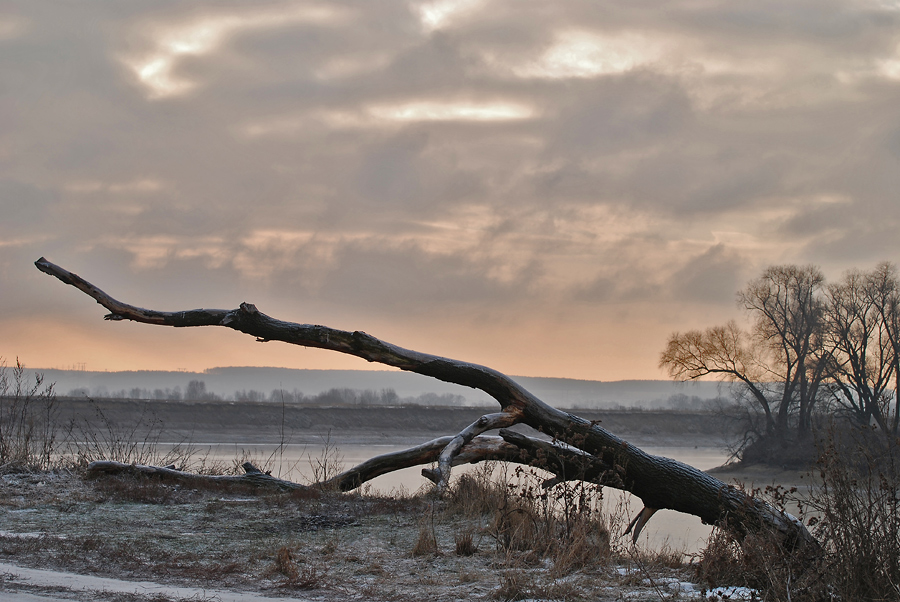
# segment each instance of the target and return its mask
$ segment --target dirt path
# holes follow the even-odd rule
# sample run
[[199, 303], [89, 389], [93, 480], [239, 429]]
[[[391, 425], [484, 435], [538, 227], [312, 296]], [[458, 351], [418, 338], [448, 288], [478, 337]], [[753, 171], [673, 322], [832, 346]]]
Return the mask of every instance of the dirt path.
[[[48, 570], [26, 568], [6, 563], [0, 563], [0, 587], [5, 602], [37, 602], [66, 600], [77, 601], [104, 599], [135, 596], [140, 600], [156, 599], [201, 601], [206, 600], [222, 602], [306, 602], [310, 599], [294, 597], [287, 598], [262, 596], [254, 593], [190, 587], [181, 587], [148, 581], [133, 581]], [[25, 587], [30, 591], [16, 591]]]

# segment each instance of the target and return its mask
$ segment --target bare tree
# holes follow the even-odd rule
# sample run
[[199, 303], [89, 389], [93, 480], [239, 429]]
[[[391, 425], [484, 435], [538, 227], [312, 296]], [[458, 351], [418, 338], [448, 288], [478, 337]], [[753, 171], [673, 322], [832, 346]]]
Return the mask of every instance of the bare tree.
[[[546, 442], [533, 437], [523, 437], [505, 428], [522, 423], [567, 444], [563, 449], [558, 445], [551, 450], [565, 449], [580, 458], [588, 458], [590, 469], [575, 477], [629, 491], [642, 500], [644, 507], [632, 523], [635, 538], [656, 510], [666, 508], [699, 516], [705, 523], [725, 526], [740, 536], [763, 529], [776, 530], [791, 544], [816, 544], [803, 524], [751, 495], [681, 462], [648, 454], [596, 424], [547, 405], [511, 379], [487, 367], [404, 349], [359, 331], [349, 332], [318, 325], [299, 324], [273, 319], [246, 302], [234, 310], [203, 309], [169, 312], [144, 309], [120, 302], [82, 278], [42, 258], [35, 262], [38, 269], [88, 294], [111, 313], [105, 319], [133, 321], [164, 326], [223, 326], [254, 336], [259, 342], [278, 341], [339, 352], [481, 390], [492, 396], [500, 404], [500, 412], [485, 415], [455, 435], [436, 440], [390, 458], [375, 458], [357, 468], [354, 478], [342, 477], [340, 487], [353, 488], [375, 475], [437, 459], [438, 467], [432, 476], [440, 493], [448, 486], [452, 466], [468, 454], [469, 462], [489, 457], [522, 461], [547, 455]], [[567, 453], [559, 453], [558, 468], [548, 467], [557, 475], [546, 483], [547, 487], [574, 476], [565, 469]], [[501, 443], [486, 442], [483, 433], [500, 428]]]
[[739, 383], [745, 388], [765, 416], [766, 432], [774, 432], [775, 422], [772, 407], [763, 377], [766, 372], [766, 367], [760, 364], [749, 344], [749, 336], [732, 320], [724, 326], [711, 327], [704, 331], [695, 330], [684, 333], [673, 333], [660, 357], [660, 366], [667, 369], [671, 377], [677, 380], [696, 380], [706, 376], [715, 376], [728, 382]]
[[826, 364], [821, 345], [824, 306], [820, 295], [825, 279], [818, 267], [785, 265], [768, 267], [759, 278], [750, 282], [744, 290], [738, 293], [738, 301], [750, 314], [754, 321], [753, 334], [765, 354], [761, 364], [767, 366], [768, 379], [779, 384], [780, 392], [775, 420], [775, 431], [782, 435], [788, 432], [790, 414], [796, 404], [798, 412], [797, 428], [801, 437], [809, 432], [810, 419], [824, 374]]
[[895, 311], [892, 307], [891, 290], [896, 288], [896, 284], [885, 271], [877, 269], [871, 273], [852, 270], [846, 273], [842, 281], [827, 287], [826, 320], [826, 337], [832, 360], [830, 371], [829, 386], [837, 403], [847, 410], [859, 424], [868, 426], [873, 420], [884, 433], [894, 431], [889, 423], [890, 403], [893, 393], [889, 388], [896, 369], [895, 334], [892, 330]]
[[900, 279], [898, 275], [896, 266], [889, 262], [883, 262], [877, 266], [869, 276], [870, 284], [875, 306], [880, 314], [884, 329], [891, 346], [894, 377], [894, 408], [891, 428], [892, 434], [897, 435], [900, 424]]
[[672, 377], [678, 380], [695, 380], [708, 375], [741, 385], [765, 416], [765, 435], [787, 438], [791, 416], [798, 415], [797, 428], [800, 437], [809, 432], [811, 416], [826, 368], [821, 340], [824, 308], [818, 294], [825, 280], [818, 268], [787, 265], [770, 267], [738, 294], [738, 302], [752, 318], [752, 330], [744, 331], [734, 321], [702, 331], [672, 334], [660, 358], [660, 366], [667, 369]]

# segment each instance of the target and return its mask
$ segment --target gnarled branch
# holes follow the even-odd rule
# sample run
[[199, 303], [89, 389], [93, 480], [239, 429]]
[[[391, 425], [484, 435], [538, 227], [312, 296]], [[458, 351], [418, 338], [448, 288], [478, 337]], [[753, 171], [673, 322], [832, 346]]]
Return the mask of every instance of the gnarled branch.
[[[123, 319], [152, 324], [180, 327], [197, 326], [223, 326], [254, 336], [261, 341], [276, 341], [336, 351], [457, 384], [482, 390], [497, 400], [503, 413], [513, 418], [486, 418], [488, 426], [509, 426], [514, 422], [521, 422], [594, 456], [600, 465], [612, 468], [621, 481], [622, 488], [639, 497], [647, 509], [670, 509], [698, 516], [706, 523], [725, 525], [741, 534], [763, 528], [774, 528], [792, 542], [815, 541], [802, 524], [755, 498], [695, 468], [674, 460], [649, 454], [591, 422], [549, 406], [508, 377], [487, 367], [409, 350], [387, 343], [361, 331], [348, 332], [323, 326], [287, 322], [268, 317], [251, 304], [243, 303], [235, 310], [216, 310], [200, 309], [176, 312], [163, 312], [144, 309], [120, 302], [80, 277], [42, 258], [36, 262], [37, 268], [84, 292], [110, 311], [107, 319]], [[469, 439], [480, 432], [477, 422], [453, 438], [451, 442]], [[450, 477], [443, 461], [439, 481], [444, 482]], [[452, 464], [454, 452], [452, 448], [446, 453]]]

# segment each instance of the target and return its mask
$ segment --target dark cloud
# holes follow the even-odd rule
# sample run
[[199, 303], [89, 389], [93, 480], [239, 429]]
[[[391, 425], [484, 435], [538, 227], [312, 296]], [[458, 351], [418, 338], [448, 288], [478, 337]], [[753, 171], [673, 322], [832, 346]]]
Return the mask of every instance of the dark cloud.
[[685, 91], [677, 81], [650, 73], [639, 72], [570, 84], [571, 94], [557, 102], [558, 116], [549, 124], [549, 152], [555, 155], [595, 158], [609, 156], [654, 144], [661, 139], [671, 139], [690, 130], [694, 118], [690, 100]]
[[576, 288], [572, 299], [598, 305], [639, 301], [659, 296], [659, 287], [652, 283], [645, 281], [635, 281], [633, 273], [628, 275], [620, 274], [614, 277], [602, 276], [596, 278], [585, 286]]
[[695, 304], [725, 304], [734, 300], [736, 291], [743, 287], [746, 278], [752, 276], [746, 269], [748, 262], [723, 244], [716, 244], [697, 256], [691, 257], [683, 267], [672, 275], [668, 284], [674, 299]]
[[531, 264], [516, 272], [509, 281], [501, 281], [490, 276], [483, 262], [471, 260], [455, 255], [426, 255], [414, 248], [380, 249], [361, 246], [350, 246], [342, 250], [338, 259], [339, 268], [329, 272], [316, 294], [333, 302], [354, 307], [369, 306], [373, 313], [394, 315], [431, 313], [437, 308], [445, 308], [455, 314], [461, 309], [472, 309], [491, 304], [509, 309], [519, 299], [526, 299], [533, 285], [536, 267]]
[[851, 224], [859, 221], [858, 209], [850, 203], [837, 201], [832, 203], [827, 202], [823, 204], [811, 202], [809, 205], [801, 207], [797, 214], [786, 221], [781, 228], [784, 235], [789, 236], [806, 238], [812, 240], [821, 239], [837, 231], [845, 229]]
[[390, 139], [365, 153], [363, 162], [357, 173], [359, 198], [369, 197], [381, 203], [393, 203], [408, 204], [423, 199], [424, 193], [421, 180], [422, 169], [427, 167], [427, 163], [423, 160], [422, 155], [428, 144], [428, 134], [424, 132], [410, 132]]

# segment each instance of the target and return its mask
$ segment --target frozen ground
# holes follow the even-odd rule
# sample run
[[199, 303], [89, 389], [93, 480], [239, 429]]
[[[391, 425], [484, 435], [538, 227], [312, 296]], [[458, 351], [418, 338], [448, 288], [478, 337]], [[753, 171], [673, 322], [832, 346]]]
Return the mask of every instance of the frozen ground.
[[[652, 562], [652, 555], [624, 556], [560, 572], [553, 562], [525, 551], [501, 550], [491, 536], [489, 519], [434, 509], [426, 497], [337, 494], [307, 497], [283, 494], [258, 496], [240, 492], [186, 490], [164, 484], [111, 479], [84, 481], [77, 472], [3, 474], [0, 487], [0, 599], [11, 602], [67, 600], [107, 602], [234, 601], [293, 600], [327, 602], [339, 600], [379, 601], [427, 599], [431, 602], [502, 599], [511, 584], [534, 600], [658, 600], [662, 597], [698, 598], [703, 590], [691, 581], [692, 567], [671, 568]], [[437, 543], [437, 552], [417, 555], [413, 552], [424, 528], [434, 533]], [[472, 533], [475, 549], [472, 555], [455, 554], [455, 542], [460, 533]]]

